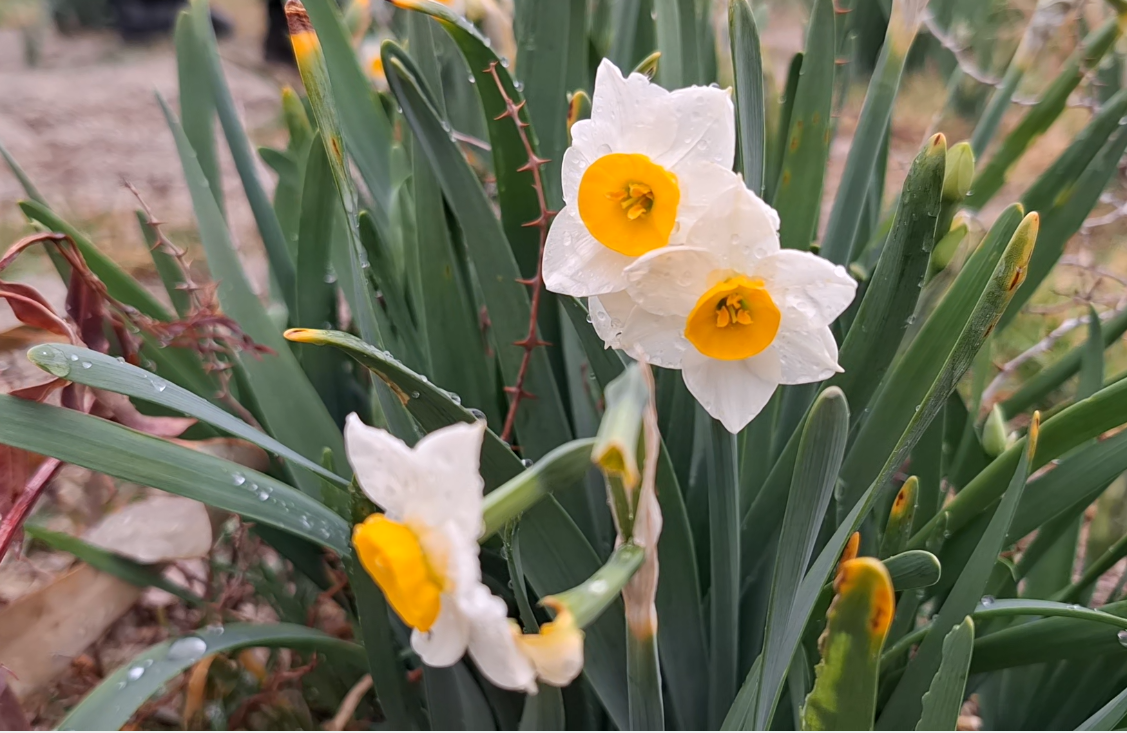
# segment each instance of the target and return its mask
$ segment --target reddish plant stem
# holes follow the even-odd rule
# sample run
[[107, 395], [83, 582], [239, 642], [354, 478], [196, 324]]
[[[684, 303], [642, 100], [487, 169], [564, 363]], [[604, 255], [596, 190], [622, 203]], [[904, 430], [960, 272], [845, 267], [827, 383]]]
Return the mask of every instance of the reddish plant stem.
[[536, 271], [532, 278], [518, 280], [532, 288], [530, 307], [529, 328], [525, 338], [513, 344], [524, 349], [515, 384], [504, 389], [512, 398], [500, 438], [506, 442], [511, 442], [515, 421], [522, 398], [534, 399], [535, 395], [527, 391], [524, 387], [534, 348], [549, 345], [539, 338], [537, 329], [539, 310], [544, 287], [542, 272], [544, 248], [551, 218], [557, 213], [548, 209], [541, 169], [549, 161], [536, 155], [526, 131], [529, 124], [521, 119], [519, 114], [526, 102], [514, 103], [508, 94], [497, 71], [497, 62], [493, 61], [486, 70], [493, 78], [506, 107], [505, 111], [494, 119], [499, 120], [508, 118], [513, 121], [527, 156], [527, 162], [516, 170], [520, 172], [526, 171], [531, 173], [540, 213], [537, 218], [522, 225], [528, 227], [538, 227], [539, 237]]
[[0, 558], [4, 557], [11, 543], [18, 535], [21, 527], [50, 480], [61, 467], [62, 462], [54, 458], [45, 458], [27, 483], [9, 512], [0, 519]]

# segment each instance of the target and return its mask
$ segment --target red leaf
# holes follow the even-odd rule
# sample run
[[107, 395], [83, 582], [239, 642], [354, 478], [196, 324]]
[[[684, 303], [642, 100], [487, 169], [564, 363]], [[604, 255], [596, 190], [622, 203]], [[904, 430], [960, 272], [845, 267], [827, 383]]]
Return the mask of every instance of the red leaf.
[[197, 422], [194, 418], [149, 416], [140, 413], [126, 396], [111, 392], [95, 390], [96, 400], [94, 413], [104, 417], [111, 418], [123, 425], [159, 437], [170, 438], [179, 436]]
[[4, 298], [8, 303], [16, 317], [24, 324], [70, 338], [71, 334], [65, 325], [45, 298], [34, 288], [25, 284], [19, 283], [0, 282], [0, 298]]

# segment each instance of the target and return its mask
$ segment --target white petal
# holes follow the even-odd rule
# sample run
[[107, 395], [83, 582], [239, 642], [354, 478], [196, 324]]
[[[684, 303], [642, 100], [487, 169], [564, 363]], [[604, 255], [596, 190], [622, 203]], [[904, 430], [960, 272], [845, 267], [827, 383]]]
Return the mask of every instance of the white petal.
[[399, 439], [384, 430], [365, 425], [354, 412], [347, 417], [344, 433], [346, 452], [361, 488], [367, 496], [393, 519], [401, 519], [410, 505], [412, 496], [424, 482], [420, 467], [411, 449]]
[[779, 382], [773, 378], [778, 371], [778, 364], [770, 349], [755, 357], [742, 361], [723, 361], [708, 358], [693, 350], [686, 353], [682, 366], [683, 378], [688, 389], [710, 415], [719, 420], [730, 433], [737, 433], [760, 412], [770, 399]]
[[480, 475], [480, 455], [485, 426], [484, 420], [472, 424], [460, 423], [437, 430], [422, 438], [415, 447], [416, 458], [427, 472], [427, 480], [415, 491], [413, 512], [420, 512], [420, 518], [433, 525], [450, 522], [461, 532], [476, 540], [482, 529], [483, 480]]
[[826, 326], [807, 331], [794, 331], [781, 329], [771, 347], [778, 355], [781, 375], [780, 384], [800, 384], [823, 381], [838, 372], [842, 371], [837, 362], [838, 348], [830, 328]]
[[445, 593], [441, 598], [441, 610], [434, 624], [428, 632], [413, 630], [410, 644], [425, 664], [434, 667], [447, 667], [452, 665], [464, 656], [469, 642], [470, 634], [470, 623], [454, 597]]
[[684, 246], [671, 246], [652, 251], [638, 258], [625, 272], [628, 293], [639, 306], [655, 315], [670, 316], [687, 316], [718, 275], [721, 264], [713, 252], [700, 248]]
[[805, 331], [830, 325], [849, 305], [855, 296], [857, 284], [842, 267], [809, 252], [794, 250], [782, 250], [757, 264], [753, 273], [764, 279], [768, 290], [782, 312], [781, 328]]
[[535, 670], [532, 664], [518, 649], [514, 636], [513, 626], [507, 616], [507, 609], [503, 601], [490, 593], [486, 587], [480, 586], [469, 596], [463, 600], [463, 605], [470, 620], [471, 628], [469, 644], [469, 654], [481, 672], [494, 684], [504, 689], [536, 692]]
[[543, 270], [545, 285], [552, 292], [579, 297], [585, 297], [623, 290], [627, 284], [623, 271], [634, 259], [607, 248], [592, 237], [580, 219], [574, 206], [565, 206], [553, 222], [546, 241], [543, 260]]
[[[573, 138], [573, 144], [565, 151], [562, 161], [561, 169], [563, 196], [564, 203], [568, 205], [576, 205], [578, 200], [578, 190], [583, 177], [587, 169], [596, 158], [583, 146]], [[588, 121], [580, 121], [573, 126], [573, 132], [583, 123]]]
[[665, 368], [680, 369], [684, 354], [692, 348], [684, 335], [685, 321], [683, 317], [673, 316], [657, 316], [639, 307], [635, 307], [626, 321], [620, 339], [622, 350], [636, 358], [640, 349], [642, 359], [648, 363]]
[[732, 167], [735, 149], [735, 128], [734, 107], [729, 92], [718, 88], [694, 86], [674, 91], [669, 97], [669, 116], [661, 120], [663, 126], [674, 132], [671, 144], [659, 154], [654, 155], [655, 161], [669, 169], [691, 160], [710, 161], [728, 169]]
[[[707, 216], [724, 218], [731, 209], [737, 193], [746, 189], [741, 177], [730, 170], [710, 161], [690, 160], [672, 170], [677, 177], [681, 198], [678, 207], [677, 220], [671, 236], [671, 244], [685, 243], [703, 217]], [[712, 240], [706, 238], [706, 243], [693, 246], [709, 247]], [[779, 227], [776, 218], [775, 231]], [[727, 203], [720, 205], [721, 199]]]
[[607, 348], [621, 349], [621, 336], [627, 319], [635, 307], [635, 303], [624, 290], [616, 293], [609, 293], [588, 299], [588, 309], [591, 322], [597, 334], [603, 341]]
[[[758, 263], [780, 251], [778, 238], [779, 220], [777, 212], [738, 181], [738, 185], [725, 187], [714, 195], [708, 207], [698, 215], [685, 237], [686, 245], [711, 250], [724, 265], [735, 271], [748, 274], [754, 271]], [[707, 177], [715, 183], [720, 178], [712, 175]], [[694, 190], [702, 187], [699, 183]]]
[[670, 93], [641, 74], [633, 73], [624, 78], [618, 68], [605, 58], [598, 67], [592, 102], [591, 118], [602, 130], [599, 142], [610, 146], [614, 152], [635, 152], [645, 154], [652, 158], [672, 147], [677, 130], [669, 122], [668, 106], [671, 98]]

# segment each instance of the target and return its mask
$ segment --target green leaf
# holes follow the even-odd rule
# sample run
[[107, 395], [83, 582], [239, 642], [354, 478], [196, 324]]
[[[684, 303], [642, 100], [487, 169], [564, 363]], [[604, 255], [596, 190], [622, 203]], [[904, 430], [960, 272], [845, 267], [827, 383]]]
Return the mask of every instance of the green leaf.
[[[296, 309], [290, 316], [290, 321], [297, 324], [320, 325], [335, 321], [337, 292], [332, 282], [330, 264], [334, 239], [341, 236], [345, 227], [324, 146], [318, 133], [311, 139], [306, 165], [297, 238], [295, 299]], [[296, 353], [304, 371], [332, 415], [338, 419], [343, 418], [342, 357], [329, 351], [298, 346]]]
[[850, 560], [842, 564], [835, 582], [836, 595], [828, 611], [826, 629], [819, 642], [822, 659], [815, 669], [816, 680], [803, 708], [802, 730], [871, 730], [875, 714], [881, 650], [894, 613], [894, 594], [891, 580], [883, 565], [874, 558], [865, 557]]
[[[192, 0], [190, 14], [191, 26], [196, 38], [196, 60], [205, 59], [214, 104], [245, 193], [265, 248], [271, 272], [280, 287], [285, 302], [292, 312], [294, 306], [295, 268], [285, 237], [270, 200], [258, 176], [256, 161], [248, 136], [242, 126], [234, 100], [227, 85], [221, 64], [207, 0]], [[206, 176], [207, 166], [214, 165], [214, 158], [205, 158], [199, 164], [210, 189], [213, 182]], [[215, 192], [211, 193], [221, 219], [223, 214]], [[204, 155], [214, 155], [214, 147]], [[189, 148], [193, 141], [186, 137]]]
[[65, 344], [45, 344], [29, 349], [28, 359], [52, 375], [77, 383], [130, 396], [197, 418], [230, 434], [248, 441], [286, 460], [301, 466], [337, 485], [347, 488], [348, 480], [303, 457], [274, 439], [200, 397], [176, 385], [167, 383], [149, 372], [105, 354], [81, 347]]
[[52, 457], [125, 480], [195, 499], [204, 503], [281, 529], [327, 547], [342, 555], [349, 553], [350, 528], [337, 516], [320, 503], [278, 480], [229, 461], [168, 442], [107, 421], [71, 410], [0, 395], [0, 443]]
[[613, 4], [613, 34], [608, 56], [618, 68], [622, 70], [633, 68], [639, 60], [645, 57], [649, 48], [643, 44], [637, 43], [640, 24], [648, 22], [652, 29], [653, 22], [644, 11], [644, 3], [640, 0], [620, 0]]
[[[217, 285], [217, 294], [225, 314], [234, 319], [249, 337], [274, 351], [273, 355], [237, 355], [237, 362], [247, 375], [247, 384], [261, 413], [262, 421], [269, 432], [281, 442], [313, 461], [326, 447], [339, 457], [344, 455], [343, 441], [340, 432], [315, 390], [302, 372], [290, 349], [251, 288], [229, 237], [228, 230], [193, 151], [176, 119], [164, 102], [160, 100], [175, 141], [191, 196], [209, 269]], [[301, 490], [314, 496], [320, 495], [319, 479], [298, 470], [294, 476]]]
[[[1033, 465], [1035, 470], [1079, 445], [1122, 423], [1127, 412], [1127, 382], [1118, 382], [1102, 389], [1090, 398], [1078, 402], [1046, 421], [1042, 426], [1039, 450]], [[945, 506], [941, 516], [945, 517], [946, 531], [954, 533], [996, 501], [1004, 491], [1006, 475], [1013, 471], [1025, 446], [1026, 439], [1022, 438], [992, 462], [958, 493], [953, 501]], [[915, 532], [910, 545], [913, 549], [922, 547], [939, 522], [937, 518]], [[1112, 444], [1104, 455], [1112, 454], [1112, 449], [1122, 450], [1122, 444]], [[1047, 481], [1055, 470], [1038, 481]], [[1015, 525], [1015, 530], [1020, 530], [1022, 526]]]
[[1049, 211], [1061, 197], [1067, 196], [1083, 173], [1121, 123], [1122, 118], [1127, 111], [1127, 90], [1123, 90], [1102, 105], [1099, 110], [1059, 156], [1036, 180], [1023, 194], [1021, 200], [1027, 211]]
[[[390, 82], [439, 179], [448, 201], [462, 226], [468, 249], [483, 287], [486, 305], [493, 325], [496, 346], [506, 384], [514, 384], [521, 369], [523, 349], [513, 344], [528, 335], [529, 301], [525, 287], [518, 282], [519, 272], [503, 233], [475, 176], [433, 109], [392, 48], [385, 43], [385, 62]], [[538, 398], [525, 402], [517, 414], [517, 432], [529, 457], [537, 457], [570, 438], [560, 399], [544, 350], [533, 350], [524, 386]], [[490, 77], [478, 82], [479, 87], [489, 81]]]
[[668, 90], [672, 90], [700, 83], [700, 52], [698, 48], [696, 6], [695, 0], [653, 0], [656, 28], [657, 49], [661, 54], [657, 81]]
[[1032, 229], [1028, 228], [1012, 238], [988, 285], [980, 297], [926, 395], [922, 398], [898, 441], [869, 488], [841, 520], [837, 529], [811, 565], [798, 589], [787, 624], [785, 651], [794, 654], [821, 591], [849, 538], [870, 510], [881, 491], [897, 472], [927, 427], [940, 411], [980, 349], [1009, 300], [1021, 272], [1027, 263], [1033, 244]]
[[978, 175], [966, 200], [966, 205], [975, 210], [981, 209], [1004, 184], [1010, 168], [1024, 153], [1028, 147], [1048, 129], [1064, 110], [1071, 93], [1086, 75], [1114, 45], [1121, 32], [1116, 18], [1109, 18], [1104, 24], [1086, 37], [1036, 104], [1006, 138], [986, 166]]
[[116, 670], [71, 710], [59, 726], [59, 730], [120, 730], [144, 702], [177, 676], [205, 657], [251, 647], [289, 648], [306, 653], [324, 654], [336, 663], [347, 665], [359, 671], [365, 667], [363, 648], [356, 644], [338, 639], [318, 630], [294, 624], [230, 624], [225, 626], [205, 628], [186, 636], [155, 645]]
[[916, 406], [921, 404], [925, 394], [935, 381], [967, 324], [974, 318], [981, 296], [999, 285], [997, 271], [1021, 221], [1021, 207], [1015, 205], [1003, 212], [979, 247], [963, 269], [949, 291], [887, 375], [883, 386], [869, 407], [869, 413], [849, 449], [842, 471], [842, 481], [853, 492], [868, 485], [896, 443], [898, 436], [916, 415]]
[[20, 184], [29, 198], [40, 205], [45, 208], [49, 208], [46, 200], [38, 190], [26, 173], [5, 147], [0, 142], [0, 154], [4, 159], [7, 165]]
[[762, 664], [762, 656], [758, 656], [752, 665], [720, 729], [724, 731], [736, 731], [751, 730], [754, 723], [754, 709], [761, 676]]
[[739, 169], [743, 174], [747, 187], [760, 196], [764, 196], [765, 138], [765, 101], [764, 72], [758, 30], [755, 22], [754, 13], [748, 0], [730, 0], [728, 10], [728, 20], [735, 86], [735, 101], [739, 141]]
[[1125, 689], [1094, 714], [1083, 722], [1076, 730], [1081, 731], [1104, 730], [1115, 730], [1127, 715], [1127, 689]]
[[164, 578], [158, 569], [143, 564], [91, 544], [65, 533], [55, 532], [33, 525], [25, 525], [23, 529], [28, 538], [41, 541], [53, 548], [69, 553], [96, 569], [110, 574], [139, 588], [154, 587], [165, 591], [183, 600], [191, 606], [204, 606], [206, 601], [182, 586], [172, 583]]
[[[866, 288], [856, 316], [841, 347], [840, 360], [843, 371], [830, 382], [839, 386], [851, 403], [860, 406], [867, 405], [892, 361], [913, 317], [935, 238], [935, 229], [940, 206], [946, 158], [946, 140], [942, 134], [935, 134], [925, 145], [915, 159], [906, 179], [892, 227], [877, 266]], [[852, 485], [853, 491], [844, 494], [851, 504], [862, 487]]]
[[443, 668], [425, 667], [423, 677], [427, 695], [432, 728], [436, 730], [498, 730], [482, 690], [463, 662], [458, 662], [452, 666]]
[[[552, 208], [559, 208], [562, 202], [560, 178], [563, 155], [568, 145], [568, 50], [573, 36], [585, 37], [586, 27], [571, 27], [574, 5], [584, 5], [583, 0], [527, 0], [517, 4], [514, 25], [523, 91], [541, 155], [550, 161], [543, 169], [547, 197]], [[497, 109], [494, 116], [504, 110]]]
[[[878, 152], [889, 123], [893, 104], [899, 87], [907, 53], [918, 30], [922, 8], [913, 9], [908, 6], [920, 4], [901, 0], [894, 0], [885, 40], [867, 91], [841, 179], [826, 228], [821, 250], [821, 255], [838, 264], [849, 264], [858, 252], [857, 236], [866, 197], [879, 158]], [[828, 52], [833, 53], [834, 46], [831, 38]]]
[[1036, 414], [1031, 425], [1028, 443], [997, 510], [932, 623], [932, 631], [922, 643], [907, 667], [896, 688], [883, 710], [878, 724], [881, 729], [904, 729], [918, 720], [922, 710], [921, 699], [941, 665], [944, 637], [966, 616], [973, 611], [982, 596], [1000, 551], [1003, 549], [1007, 532], [1032, 469], [1033, 457], [1036, 451], [1040, 426]]
[[892, 503], [881, 544], [879, 555], [882, 559], [887, 558], [901, 551], [910, 537], [915, 513], [917, 505], [918, 481], [917, 477], [911, 476], [903, 484]]
[[128, 274], [99, 249], [83, 234], [65, 221], [45, 205], [34, 201], [23, 201], [18, 204], [28, 218], [41, 224], [48, 230], [68, 235], [74, 242], [90, 269], [105, 285], [110, 296], [152, 318], [163, 321], [171, 320], [171, 316], [163, 305], [133, 277]]
[[1057, 200], [1056, 205], [1045, 213], [1038, 246], [1030, 263], [1025, 280], [999, 325], [1003, 329], [1012, 320], [1049, 274], [1062, 254], [1069, 239], [1079, 230], [1099, 199], [1108, 182], [1117, 169], [1117, 161], [1127, 149], [1127, 124], [1120, 127], [1068, 192]]
[[221, 212], [225, 209], [221, 173], [217, 156], [215, 138], [216, 96], [210, 76], [207, 46], [194, 29], [192, 17], [188, 11], [182, 11], [177, 17], [174, 35], [177, 63], [179, 98], [183, 126], [187, 137], [199, 160]]
[[772, 201], [780, 216], [780, 241], [782, 247], [807, 250], [815, 237], [831, 134], [831, 116], [835, 67], [835, 12], [832, 0], [816, 0], [807, 29], [805, 50], [793, 100], [789, 107], [788, 125], [781, 154], [780, 171]]
[[387, 229], [392, 198], [391, 164], [392, 126], [373, 92], [369, 81], [351, 44], [351, 36], [346, 30], [335, 3], [325, 0], [305, 0], [304, 5], [315, 29], [322, 48], [346, 149], [372, 198], [374, 218], [380, 231]]
[[628, 632], [626, 642], [630, 730], [665, 730], [665, 722], [662, 698], [662, 678], [658, 657], [657, 635], [651, 635], [643, 640]]
[[[1027, 380], [1011, 395], [1000, 403], [1004, 414], [1012, 416], [1024, 411], [1042, 400], [1079, 371], [1088, 346], [1087, 342], [1071, 349], [1068, 353]], [[1127, 330], [1127, 309], [1123, 309], [1101, 325], [1104, 348], [1116, 343]]]
[[919, 588], [930, 587], [939, 581], [941, 574], [940, 562], [932, 553], [918, 550], [909, 550], [884, 559], [883, 562], [891, 577], [894, 587], [897, 592]]
[[774, 201], [778, 192], [782, 162], [786, 152], [789, 138], [791, 118], [801, 74], [801, 69], [804, 55], [800, 52], [793, 56], [789, 65], [786, 81], [778, 111], [777, 119], [768, 118], [769, 128], [766, 154], [764, 184], [764, 201]]
[[975, 622], [968, 616], [949, 632], [943, 644], [941, 664], [922, 700], [922, 714], [914, 730], [927, 731], [956, 730], [959, 715], [963, 704], [966, 684], [975, 638]]
[[564, 705], [561, 692], [558, 688], [551, 686], [542, 686], [538, 694], [525, 696], [524, 707], [520, 721], [519, 731], [565, 730]]
[[766, 726], [774, 710], [797, 642], [792, 616], [803, 573], [814, 550], [837, 478], [848, 435], [849, 411], [846, 399], [840, 390], [830, 386], [818, 396], [802, 431], [795, 471], [784, 517], [772, 579], [763, 650], [763, 669], [756, 716], [757, 726]]
[[[504, 88], [504, 94], [518, 107], [525, 101], [502, 61], [472, 24], [440, 3], [429, 0], [400, 0], [402, 6], [428, 15], [435, 19], [450, 36], [461, 51], [474, 78], [487, 124], [505, 238], [496, 233], [496, 246], [508, 242], [521, 272], [528, 276], [535, 274], [539, 255], [539, 236], [537, 227], [524, 226], [541, 215], [532, 172], [522, 169], [530, 160], [498, 85]], [[462, 155], [445, 130], [441, 130], [442, 144], [437, 146], [432, 133], [423, 132], [419, 126], [440, 124], [437, 119], [428, 121], [425, 108], [410, 109], [393, 83], [392, 88], [416, 134], [423, 141], [432, 166], [439, 177], [451, 207], [465, 230], [467, 245], [475, 262], [478, 258], [471, 231], [478, 223], [472, 218], [464, 218], [468, 207], [477, 207], [477, 195], [466, 197], [464, 188], [452, 188], [451, 178], [461, 179], [461, 172], [449, 170], [442, 159], [456, 153], [460, 168], [468, 169]], [[525, 131], [533, 152], [539, 154], [536, 127], [527, 127]], [[487, 283], [495, 268], [482, 268], [477, 276]], [[530, 123], [536, 121], [525, 109], [520, 121]], [[566, 97], [550, 101], [556, 104], [566, 103]], [[492, 232], [497, 228], [494, 220], [486, 231]], [[485, 287], [486, 296], [490, 295], [491, 287]], [[492, 306], [489, 314], [496, 318]], [[463, 197], [470, 199], [462, 206]], [[570, 4], [562, 0], [556, 5]], [[481, 189], [475, 182], [472, 189]]]

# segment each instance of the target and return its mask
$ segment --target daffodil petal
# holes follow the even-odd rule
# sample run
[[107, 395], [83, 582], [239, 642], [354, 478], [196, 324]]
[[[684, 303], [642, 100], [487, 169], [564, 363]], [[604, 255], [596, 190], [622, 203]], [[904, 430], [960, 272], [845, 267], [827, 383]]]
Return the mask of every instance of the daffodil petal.
[[381, 508], [394, 520], [401, 520], [410, 503], [410, 497], [424, 482], [416, 458], [410, 448], [400, 440], [386, 431], [365, 425], [354, 412], [347, 417], [344, 432], [346, 452], [358, 482], [367, 497]]
[[730, 433], [738, 433], [760, 412], [770, 399], [778, 385], [778, 357], [770, 348], [761, 354], [743, 361], [721, 361], [708, 358], [693, 350], [686, 353], [682, 365], [682, 373], [687, 388], [710, 415], [719, 420]]
[[809, 252], [794, 250], [782, 250], [756, 264], [753, 274], [766, 282], [769, 291], [782, 312], [782, 329], [805, 331], [830, 325], [849, 305], [855, 296], [857, 284], [842, 267]]
[[684, 353], [693, 349], [683, 334], [683, 319], [675, 316], [657, 316], [641, 308], [635, 308], [626, 322], [620, 339], [623, 349], [633, 356], [637, 349], [641, 350], [647, 363], [666, 368], [675, 369], [681, 368]]
[[429, 480], [420, 485], [414, 498], [418, 507], [415, 511], [423, 512], [428, 522], [434, 524], [453, 523], [459, 532], [475, 540], [481, 532], [484, 483], [480, 475], [480, 455], [485, 426], [484, 420], [470, 424], [455, 424], [433, 432], [422, 438], [415, 447], [415, 458], [428, 470]]
[[550, 291], [577, 297], [585, 297], [623, 290], [627, 284], [623, 270], [635, 259], [607, 248], [593, 238], [581, 221], [574, 206], [566, 206], [554, 220], [545, 244], [543, 266], [545, 285]]
[[831, 331], [829, 327], [822, 327], [807, 331], [780, 330], [772, 346], [778, 355], [780, 367], [780, 384], [801, 384], [822, 381], [836, 373], [842, 371], [837, 362], [838, 348]]
[[[594, 91], [592, 98], [591, 122], [605, 129], [603, 142], [620, 152], [636, 152], [653, 156], [671, 148], [675, 139], [676, 129], [669, 122], [667, 106], [670, 101], [670, 93], [641, 74], [632, 73], [626, 76], [610, 61], [604, 58], [597, 69]], [[629, 149], [618, 150], [620, 145], [628, 145]], [[734, 129], [734, 116], [730, 111], [731, 123]]]
[[[743, 185], [737, 176], [737, 186], [727, 185], [724, 178], [708, 174], [707, 166], [697, 166], [703, 170], [695, 175], [703, 180], [690, 190], [699, 191], [709, 185], [718, 189], [706, 209], [697, 214], [691, 227], [684, 236], [686, 246], [708, 249], [713, 252], [724, 266], [741, 273], [753, 273], [760, 262], [780, 252], [778, 232], [780, 222], [777, 212]], [[712, 183], [705, 184], [704, 179]]]
[[470, 623], [452, 594], [443, 594], [440, 614], [428, 632], [413, 631], [411, 637], [411, 646], [426, 665], [434, 667], [447, 667], [456, 663], [466, 652], [470, 636]]
[[636, 305], [625, 291], [594, 296], [588, 299], [588, 311], [591, 322], [597, 334], [604, 342], [606, 348], [623, 349], [621, 338], [626, 322]]
[[518, 649], [504, 602], [482, 587], [480, 592], [476, 592], [466, 602], [472, 606], [472, 611], [467, 607], [467, 612], [473, 618], [468, 653], [483, 675], [496, 685], [504, 689], [537, 692], [535, 667]]
[[729, 92], [715, 87], [692, 86], [671, 92], [669, 103], [670, 117], [663, 119], [662, 123], [675, 131], [672, 143], [666, 150], [655, 156], [658, 163], [672, 168], [691, 160], [709, 161], [730, 169], [733, 163], [735, 148], [734, 106]]
[[692, 311], [700, 296], [713, 284], [710, 280], [722, 267], [721, 261], [714, 252], [700, 247], [678, 246], [662, 248], [642, 256], [626, 269], [627, 290], [635, 302], [643, 309], [659, 316], [686, 316]]

